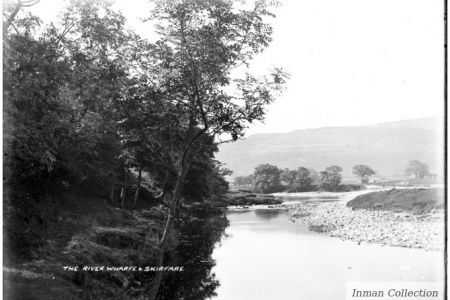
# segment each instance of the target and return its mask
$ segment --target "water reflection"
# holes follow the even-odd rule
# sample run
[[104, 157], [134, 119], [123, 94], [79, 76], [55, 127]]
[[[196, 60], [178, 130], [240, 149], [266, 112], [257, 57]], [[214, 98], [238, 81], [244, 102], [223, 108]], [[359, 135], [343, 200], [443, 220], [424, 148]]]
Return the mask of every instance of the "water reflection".
[[263, 219], [270, 219], [278, 217], [281, 212], [282, 214], [282, 210], [278, 209], [256, 209], [255, 211], [255, 215]]
[[359, 244], [354, 242], [341, 240], [309, 231], [305, 226], [289, 221], [288, 211], [280, 209], [251, 209], [231, 211], [225, 215], [203, 216], [192, 217], [181, 226], [179, 236], [180, 243], [166, 259], [166, 265], [185, 265], [185, 272], [170, 274], [164, 279], [158, 299], [264, 300], [281, 299], [285, 300], [296, 299], [318, 300], [331, 299], [345, 299], [345, 290], [347, 281], [443, 281], [443, 252]]
[[228, 222], [224, 214], [219, 214], [214, 216], [196, 215], [192, 217], [181, 226], [179, 234], [180, 243], [174, 250], [167, 253], [165, 265], [173, 265], [184, 266], [184, 272], [170, 273], [164, 279], [158, 294], [158, 299], [170, 300], [177, 299], [196, 300], [207, 299], [215, 295], [215, 291], [220, 284], [211, 270], [215, 263], [211, 257], [215, 245], [219, 242], [223, 235]]
[[345, 299], [346, 281], [443, 281], [443, 256], [442, 252], [373, 245], [359, 245], [355, 242], [345, 241], [308, 231], [306, 227], [289, 221], [286, 210], [271, 213], [248, 209], [245, 213], [228, 213], [230, 223], [225, 232], [230, 236], [214, 249], [213, 258], [217, 263], [212, 270], [221, 284], [216, 289], [217, 296], [210, 298], [216, 300], [224, 300], [305, 299], [310, 300]]

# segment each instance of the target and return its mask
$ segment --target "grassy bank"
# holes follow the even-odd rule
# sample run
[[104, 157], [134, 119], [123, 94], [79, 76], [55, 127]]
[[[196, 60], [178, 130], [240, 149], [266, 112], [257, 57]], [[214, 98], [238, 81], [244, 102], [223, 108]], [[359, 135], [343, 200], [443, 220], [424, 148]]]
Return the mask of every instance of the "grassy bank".
[[[61, 207], [52, 211], [53, 218], [47, 218], [44, 228], [40, 230], [45, 232], [38, 239], [31, 229], [16, 231], [14, 226], [7, 226], [8, 232], [16, 241], [21, 234], [24, 240], [35, 239], [30, 255], [17, 255], [17, 249], [11, 249], [11, 243], [5, 243], [4, 286], [4, 299], [135, 299], [147, 295], [155, 272], [126, 272], [64, 271], [63, 266], [155, 266], [157, 253], [152, 245], [155, 238], [155, 232], [161, 232], [166, 216], [166, 208], [148, 205], [138, 209], [125, 209], [114, 207], [103, 199], [92, 197], [73, 197], [65, 199], [60, 199]], [[221, 228], [226, 225], [220, 215], [220, 211], [206, 204], [198, 204], [181, 208], [181, 213], [169, 238], [168, 253], [165, 258], [164, 265], [184, 265], [187, 270], [181, 273], [164, 275], [171, 292], [161, 291], [160, 299], [174, 299], [170, 293], [176, 293], [179, 288], [191, 288], [197, 282], [206, 282], [205, 274], [209, 274], [205, 266], [189, 267], [189, 263], [196, 262], [192, 257], [207, 261], [214, 245], [220, 237], [220, 233], [211, 232], [211, 228]], [[43, 209], [43, 205], [37, 204], [36, 210]], [[185, 282], [183, 276], [190, 279], [199, 278]], [[171, 285], [172, 281], [177, 282], [178, 286]], [[201, 239], [193, 237], [201, 234]]]
[[[9, 226], [7, 233], [13, 235], [23, 235], [23, 239], [35, 239], [36, 248], [32, 249], [30, 256], [17, 256], [16, 249], [9, 249], [10, 243], [5, 243], [4, 290], [5, 299], [107, 299], [115, 297], [126, 299], [128, 290], [137, 286], [132, 273], [128, 274], [119, 272], [72, 272], [64, 271], [63, 266], [89, 266], [102, 265], [115, 266], [151, 264], [155, 261], [155, 252], [144, 243], [148, 233], [148, 227], [151, 223], [156, 227], [162, 226], [164, 219], [164, 212], [155, 208], [150, 208], [146, 211], [134, 212], [112, 207], [105, 200], [92, 197], [60, 198], [61, 206], [53, 210], [54, 218], [46, 218], [44, 233], [39, 237], [30, 235], [33, 230], [14, 232], [15, 227]], [[38, 208], [43, 210], [45, 206], [37, 203]], [[18, 240], [19, 236], [15, 236], [11, 238]]]
[[444, 209], [444, 197], [442, 189], [391, 189], [393, 190], [368, 193], [357, 197], [347, 203], [347, 206], [353, 209], [359, 209], [378, 210], [398, 212], [408, 212], [416, 214], [425, 213], [433, 209]]

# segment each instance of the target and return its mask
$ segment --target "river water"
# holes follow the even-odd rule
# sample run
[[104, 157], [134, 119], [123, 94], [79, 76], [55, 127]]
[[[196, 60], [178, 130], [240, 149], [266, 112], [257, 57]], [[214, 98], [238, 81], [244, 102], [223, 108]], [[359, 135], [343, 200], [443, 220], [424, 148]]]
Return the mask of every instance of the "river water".
[[305, 226], [289, 221], [287, 210], [252, 209], [243, 211], [230, 211], [227, 215], [229, 224], [221, 241], [217, 243], [212, 254], [215, 265], [212, 270], [219, 285], [215, 290], [216, 296], [209, 299], [220, 300], [249, 300], [278, 299], [282, 300], [299, 299], [312, 300], [345, 299], [346, 282], [361, 281], [380, 282], [384, 281], [427, 282], [444, 280], [443, 252], [364, 244], [359, 245], [351, 241], [345, 241], [322, 234], [309, 231]]

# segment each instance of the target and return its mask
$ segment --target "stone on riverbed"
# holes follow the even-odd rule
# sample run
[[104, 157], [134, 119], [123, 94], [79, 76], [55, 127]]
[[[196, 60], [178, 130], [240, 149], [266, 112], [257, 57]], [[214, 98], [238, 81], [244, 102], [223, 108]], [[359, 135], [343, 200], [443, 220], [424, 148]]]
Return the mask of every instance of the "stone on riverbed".
[[302, 202], [288, 205], [291, 220], [296, 220], [296, 222], [306, 225], [312, 231], [326, 233], [331, 236], [340, 238], [344, 240], [352, 240], [358, 242], [364, 242], [403, 247], [419, 248], [429, 250], [442, 250], [444, 246], [444, 215], [442, 210], [436, 209], [432, 213], [418, 214], [407, 212], [398, 212], [360, 209], [352, 210], [352, 208], [346, 206], [346, 201], [336, 201], [327, 203], [313, 204]]
[[321, 224], [314, 225], [316, 224], [310, 224], [308, 227], [309, 230], [322, 233], [326, 233], [334, 229], [333, 225]]

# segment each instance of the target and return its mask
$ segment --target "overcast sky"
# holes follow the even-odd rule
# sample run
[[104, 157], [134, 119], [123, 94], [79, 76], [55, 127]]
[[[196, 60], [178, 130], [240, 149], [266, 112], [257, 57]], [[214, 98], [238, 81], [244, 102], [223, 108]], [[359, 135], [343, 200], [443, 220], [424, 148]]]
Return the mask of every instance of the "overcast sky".
[[[443, 116], [444, 112], [444, 47], [443, 0], [284, 0], [282, 6], [275, 11], [277, 16], [273, 21], [274, 31], [273, 42], [267, 50], [254, 61], [251, 68], [259, 74], [273, 66], [282, 67], [291, 74], [287, 92], [269, 107], [265, 124], [255, 124], [248, 130], [248, 134], [291, 131], [296, 129], [332, 126], [343, 126], [364, 125], [387, 121], [435, 116]], [[149, 34], [148, 27], [138, 19], [147, 15], [150, 6], [146, 0], [116, 0], [116, 5], [124, 14], [133, 28], [143, 35]], [[60, 1], [42, 0], [32, 10], [45, 19], [53, 19], [61, 8]]]

